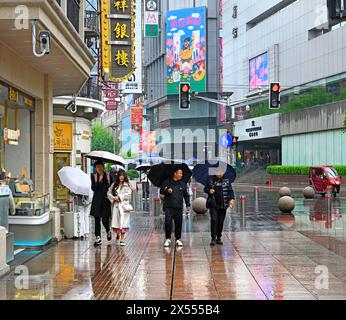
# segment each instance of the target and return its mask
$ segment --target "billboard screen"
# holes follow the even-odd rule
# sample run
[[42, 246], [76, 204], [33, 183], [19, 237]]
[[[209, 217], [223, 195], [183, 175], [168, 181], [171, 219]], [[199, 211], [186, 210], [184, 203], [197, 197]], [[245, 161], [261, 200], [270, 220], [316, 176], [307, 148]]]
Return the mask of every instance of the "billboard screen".
[[269, 85], [269, 74], [268, 70], [269, 62], [269, 56], [267, 52], [265, 53], [260, 55], [254, 58], [252, 58], [249, 62], [249, 83], [250, 91], [254, 90], [263, 86], [265, 86]]
[[167, 78], [167, 94], [179, 94], [179, 82], [187, 82], [191, 84], [191, 90], [197, 92], [206, 92], [206, 71], [207, 65], [206, 60], [207, 54], [206, 49], [207, 45], [206, 38], [206, 7], [196, 7], [196, 8], [177, 10], [167, 12], [166, 28]]

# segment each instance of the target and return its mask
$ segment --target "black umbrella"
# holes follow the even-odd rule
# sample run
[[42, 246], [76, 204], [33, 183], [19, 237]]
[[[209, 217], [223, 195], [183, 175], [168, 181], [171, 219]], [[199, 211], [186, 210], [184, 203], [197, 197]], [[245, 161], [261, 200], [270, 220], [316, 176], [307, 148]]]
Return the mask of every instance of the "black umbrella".
[[163, 162], [165, 163], [158, 164], [153, 166], [150, 170], [148, 174], [148, 178], [154, 186], [159, 187], [161, 187], [164, 181], [172, 177], [173, 177], [173, 171], [175, 167], [177, 167], [183, 171], [183, 176], [182, 180], [187, 183], [188, 183], [192, 175], [192, 171], [189, 168], [185, 163], [169, 162]]
[[214, 176], [217, 171], [224, 173], [224, 177], [229, 180], [230, 183], [234, 182], [234, 181], [236, 177], [236, 172], [232, 166], [222, 161], [218, 160], [208, 160], [206, 161], [198, 164], [194, 167], [193, 172], [193, 176], [197, 182], [207, 186], [208, 180], [211, 176]]

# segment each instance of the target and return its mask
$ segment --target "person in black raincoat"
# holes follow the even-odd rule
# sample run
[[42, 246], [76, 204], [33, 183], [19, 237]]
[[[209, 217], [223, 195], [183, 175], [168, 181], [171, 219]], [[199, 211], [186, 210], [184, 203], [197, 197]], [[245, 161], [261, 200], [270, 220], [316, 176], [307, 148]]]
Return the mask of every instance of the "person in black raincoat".
[[227, 178], [225, 178], [223, 173], [218, 173], [214, 176], [208, 179], [208, 184], [204, 187], [204, 192], [208, 194], [208, 196], [213, 198], [211, 202], [213, 207], [209, 207], [210, 211], [211, 219], [211, 241], [210, 245], [215, 247], [215, 244], [222, 245], [223, 243], [221, 239], [226, 212], [229, 207], [233, 208], [235, 204], [235, 198], [231, 183]]
[[106, 230], [107, 234], [107, 240], [110, 241], [112, 236], [110, 229], [110, 225], [109, 221], [111, 216], [111, 204], [107, 197], [107, 193], [109, 188], [112, 183], [110, 176], [106, 173], [104, 169], [104, 165], [102, 161], [96, 161], [94, 165], [95, 173], [91, 176], [92, 186], [91, 188], [94, 193], [91, 208], [90, 214], [94, 217], [95, 221], [95, 245], [102, 245], [101, 236], [101, 219], [103, 225]]
[[169, 247], [171, 243], [171, 233], [174, 219], [176, 244], [179, 248], [183, 246], [181, 239], [182, 228], [183, 212], [183, 205], [184, 199], [188, 211], [190, 211], [190, 199], [187, 188], [187, 184], [182, 180], [183, 176], [183, 172], [179, 166], [178, 166], [173, 169], [173, 177], [163, 182], [162, 186], [160, 190], [160, 194], [165, 196], [164, 202], [165, 212], [165, 227], [166, 239], [164, 245], [165, 247]]

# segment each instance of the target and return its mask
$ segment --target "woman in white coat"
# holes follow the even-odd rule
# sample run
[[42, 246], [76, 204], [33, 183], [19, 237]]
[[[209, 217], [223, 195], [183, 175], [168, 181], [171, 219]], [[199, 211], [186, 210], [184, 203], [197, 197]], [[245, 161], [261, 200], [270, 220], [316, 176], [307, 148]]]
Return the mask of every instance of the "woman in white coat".
[[128, 231], [130, 226], [130, 213], [133, 209], [130, 203], [131, 196], [132, 190], [129, 181], [125, 172], [121, 172], [117, 177], [116, 181], [112, 184], [108, 191], [107, 195], [112, 204], [112, 223], [111, 228], [117, 233], [120, 240], [120, 245], [123, 246], [125, 245], [125, 235]]

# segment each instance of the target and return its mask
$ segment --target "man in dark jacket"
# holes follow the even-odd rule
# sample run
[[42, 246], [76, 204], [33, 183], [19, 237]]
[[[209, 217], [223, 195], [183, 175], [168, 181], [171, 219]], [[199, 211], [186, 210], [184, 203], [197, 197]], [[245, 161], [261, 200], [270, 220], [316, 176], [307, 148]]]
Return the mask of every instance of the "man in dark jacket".
[[94, 245], [102, 245], [101, 236], [101, 219], [103, 225], [106, 230], [107, 234], [107, 240], [110, 241], [111, 239], [111, 233], [109, 223], [110, 218], [111, 214], [111, 204], [107, 197], [107, 193], [109, 188], [112, 183], [110, 176], [104, 170], [104, 165], [102, 161], [96, 161], [94, 167], [96, 172], [91, 176], [92, 186], [91, 188], [94, 193], [91, 208], [91, 214], [95, 219], [95, 235], [96, 239]]
[[208, 194], [208, 196], [214, 197], [216, 206], [210, 209], [211, 221], [211, 237], [212, 239], [210, 245], [213, 246], [216, 244], [222, 245], [223, 243], [221, 239], [222, 235], [223, 226], [226, 215], [227, 208], [229, 207], [233, 208], [235, 204], [235, 198], [233, 190], [231, 184], [228, 179], [224, 178], [224, 174], [218, 174], [215, 176], [210, 178], [204, 190], [204, 192]]
[[183, 203], [184, 199], [188, 212], [190, 209], [190, 201], [186, 183], [182, 181], [183, 175], [183, 171], [179, 167], [175, 167], [173, 171], [173, 178], [164, 181], [159, 193], [165, 196], [165, 226], [166, 240], [164, 244], [165, 247], [170, 247], [171, 242], [172, 223], [174, 219], [175, 229], [175, 237], [177, 246], [182, 247], [183, 245], [181, 238], [182, 229], [183, 211]]

